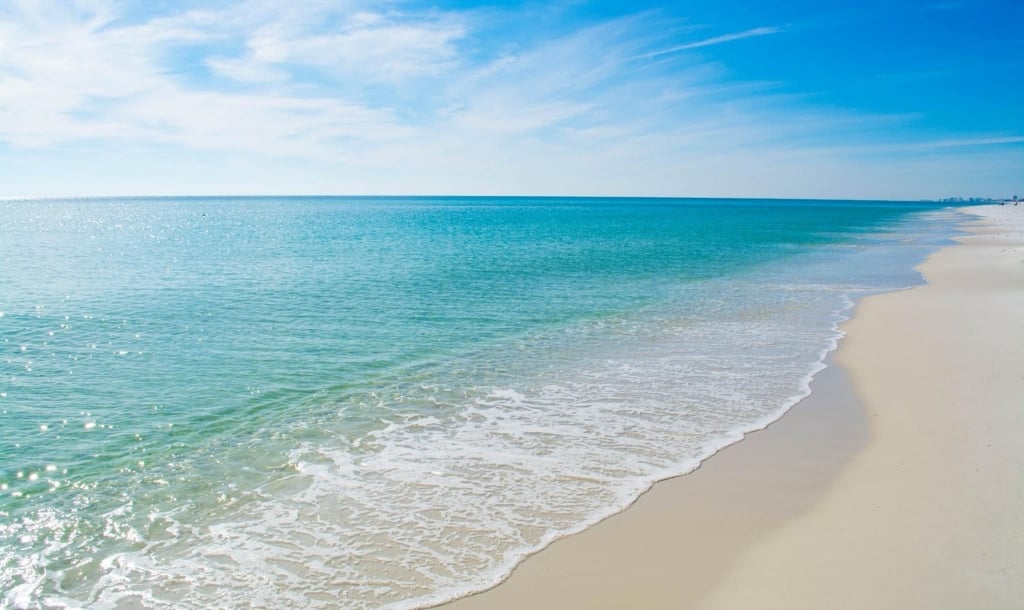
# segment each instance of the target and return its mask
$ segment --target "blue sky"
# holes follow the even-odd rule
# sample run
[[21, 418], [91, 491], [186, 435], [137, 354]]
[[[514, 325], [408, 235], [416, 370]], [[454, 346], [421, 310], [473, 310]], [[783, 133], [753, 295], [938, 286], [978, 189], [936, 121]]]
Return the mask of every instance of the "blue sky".
[[583, 2], [409, 2], [224, 0], [201, 2], [105, 0], [3, 0], [0, 4], [0, 196], [72, 196], [147, 194], [492, 194], [925, 198], [1024, 194], [1024, 3], [977, 0], [822, 2], [803, 1]]

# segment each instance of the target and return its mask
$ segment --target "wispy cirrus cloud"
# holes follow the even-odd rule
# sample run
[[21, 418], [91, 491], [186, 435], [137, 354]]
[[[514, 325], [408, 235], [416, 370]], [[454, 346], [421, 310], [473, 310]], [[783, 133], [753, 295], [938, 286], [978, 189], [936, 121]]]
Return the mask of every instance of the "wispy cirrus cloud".
[[460, 14], [433, 12], [418, 13], [374, 12], [372, 2], [364, 5], [348, 3], [340, 8], [322, 4], [305, 11], [293, 10], [282, 19], [274, 10], [246, 10], [247, 20], [235, 23], [235, 35], [244, 43], [245, 52], [231, 56], [212, 55], [205, 63], [221, 75], [242, 80], [280, 80], [282, 76], [296, 77], [296, 68], [315, 69], [317, 78], [397, 82], [413, 77], [438, 74], [455, 65], [456, 55], [455, 44], [467, 33]]
[[1024, 136], [1005, 136], [1003, 137], [971, 138], [949, 139], [925, 142], [917, 145], [926, 148], [944, 148], [998, 146], [1003, 145], [1024, 143]]
[[739, 32], [722, 35], [704, 39], [646, 53], [637, 57], [646, 59], [679, 52], [717, 45], [744, 39], [775, 34], [782, 32], [782, 28], [776, 27], [758, 27]]
[[454, 148], [476, 149], [482, 139], [507, 149], [517, 139], [543, 136], [551, 143], [568, 134], [600, 133], [631, 137], [659, 128], [652, 123], [687, 106], [692, 119], [707, 114], [698, 99], [720, 89], [712, 67], [701, 65], [670, 75], [635, 64], [636, 51], [657, 42], [644, 18], [623, 18], [580, 29], [514, 52], [498, 51], [471, 59], [459, 47], [470, 37], [468, 13], [374, 11], [370, 3], [318, 4], [278, 11], [277, 4], [252, 0], [215, 9], [187, 10], [126, 23], [119, 20], [118, 3], [95, 1], [85, 9], [62, 11], [62, 3], [34, 3], [3, 25], [6, 52], [0, 62], [0, 139], [19, 146], [40, 148], [77, 140], [174, 143], [185, 147], [350, 160], [349, 148], [361, 147], [361, 160], [374, 156], [367, 148], [404, 139], [407, 146], [432, 141]]
[[[63, 141], [125, 139], [229, 150], [235, 147], [275, 154], [324, 154], [336, 138], [380, 139], [409, 131], [396, 123], [390, 107], [368, 105], [355, 96], [340, 96], [322, 86], [303, 88], [294, 75], [296, 69], [323, 68], [343, 72], [350, 65], [374, 66], [379, 78], [393, 78], [433, 70], [453, 29], [439, 33], [435, 24], [400, 26], [360, 14], [346, 22], [344, 35], [310, 35], [310, 29], [334, 17], [333, 11], [320, 9], [256, 25], [250, 21], [261, 12], [248, 2], [246, 19], [238, 20], [235, 9], [187, 11], [129, 24], [117, 23], [117, 2], [91, 2], [86, 8], [66, 9], [62, 3], [39, 2], [11, 7], [0, 26], [4, 46], [0, 59], [0, 138], [14, 145], [32, 148], [53, 146]], [[237, 87], [227, 80], [276, 85], [255, 90]], [[223, 56], [220, 49], [242, 46], [247, 50], [238, 57]], [[354, 43], [362, 36], [385, 40], [385, 46]], [[197, 57], [192, 65], [181, 67], [179, 57]], [[361, 55], [352, 49], [369, 48]], [[432, 45], [442, 51], [428, 52]]]
[[[844, 170], [863, 184], [880, 166], [865, 162], [863, 150], [894, 145], [898, 133], [917, 119], [911, 114], [880, 114], [817, 106], [778, 83], [741, 81], [713, 57], [716, 45], [790, 34], [782, 28], [761, 26], [691, 41], [694, 30], [654, 12], [592, 20], [537, 33], [532, 15], [480, 11], [446, 10], [400, 1], [381, 3], [369, 1], [281, 3], [269, 0], [229, 0], [215, 4], [176, 5], [154, 14], [146, 2], [19, 0], [0, 6], [0, 179], [58, 174], [57, 165], [96, 180], [88, 193], [80, 183], [63, 186], [66, 194], [116, 194], [117, 185], [152, 184], [151, 192], [265, 192], [454, 193], [837, 195], [850, 183], [836, 179]], [[968, 134], [932, 148], [949, 151], [1021, 143], [1012, 135]], [[161, 182], [170, 166], [194, 173]], [[503, 31], [501, 44], [487, 38], [496, 29]], [[120, 175], [131, 166], [132, 182]], [[35, 171], [50, 158], [49, 171]]]

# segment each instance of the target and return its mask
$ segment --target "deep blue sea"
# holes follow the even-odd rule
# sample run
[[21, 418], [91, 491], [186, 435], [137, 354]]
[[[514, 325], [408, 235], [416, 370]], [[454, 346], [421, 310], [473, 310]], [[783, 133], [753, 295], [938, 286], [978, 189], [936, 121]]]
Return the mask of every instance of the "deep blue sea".
[[655, 481], [692, 470], [711, 453], [779, 417], [808, 391], [808, 382], [842, 334], [837, 328], [859, 296], [919, 284], [913, 266], [955, 234], [959, 213], [930, 204], [828, 201], [523, 198], [283, 198], [268, 197], [0, 201], [0, 608], [407, 608], [428, 605], [494, 584], [528, 553], [624, 508]]

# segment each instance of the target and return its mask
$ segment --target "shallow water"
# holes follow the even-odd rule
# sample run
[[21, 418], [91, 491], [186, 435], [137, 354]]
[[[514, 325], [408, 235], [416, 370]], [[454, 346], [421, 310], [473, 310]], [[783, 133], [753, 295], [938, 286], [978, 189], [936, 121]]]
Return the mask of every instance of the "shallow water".
[[626, 506], [655, 480], [690, 470], [711, 452], [776, 418], [807, 392], [807, 382], [839, 337], [836, 326], [859, 295], [920, 283], [913, 266], [955, 232], [956, 212], [922, 204], [799, 201], [443, 198], [177, 198], [0, 202], [0, 592], [0, 607], [408, 607], [428, 604], [490, 585], [527, 553]]

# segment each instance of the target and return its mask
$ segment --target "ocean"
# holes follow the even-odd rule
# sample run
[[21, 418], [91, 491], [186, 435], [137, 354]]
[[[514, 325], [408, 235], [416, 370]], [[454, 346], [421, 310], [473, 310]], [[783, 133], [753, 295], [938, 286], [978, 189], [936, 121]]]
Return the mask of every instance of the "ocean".
[[0, 201], [0, 608], [418, 608], [487, 588], [503, 578], [526, 555], [623, 509], [658, 480], [691, 471], [707, 456], [776, 419], [806, 394], [858, 297], [923, 283], [913, 267], [955, 235], [961, 214], [935, 203], [782, 200], [395, 197], [243, 197]]

